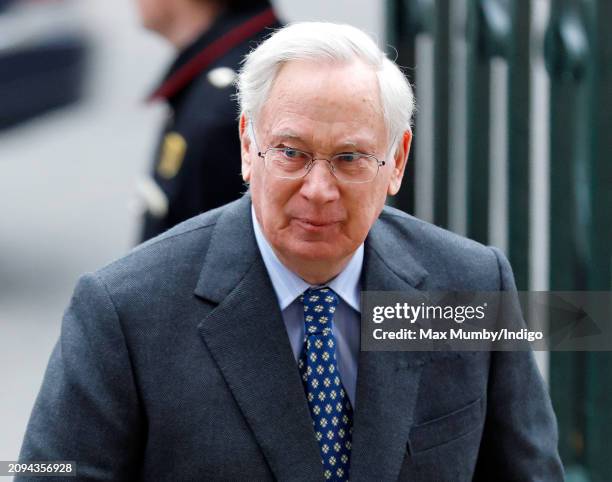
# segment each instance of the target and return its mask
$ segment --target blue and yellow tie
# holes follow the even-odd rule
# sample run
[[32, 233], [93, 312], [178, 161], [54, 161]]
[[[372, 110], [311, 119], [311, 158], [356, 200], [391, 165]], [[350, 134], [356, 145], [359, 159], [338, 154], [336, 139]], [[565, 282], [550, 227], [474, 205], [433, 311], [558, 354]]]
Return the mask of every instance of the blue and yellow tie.
[[332, 330], [333, 316], [338, 303], [338, 298], [335, 292], [328, 287], [316, 289], [308, 289], [300, 298], [304, 305], [305, 334], [303, 351], [299, 359], [298, 364], [314, 426], [315, 436], [320, 449], [325, 479], [333, 481], [348, 481], [352, 438], [353, 412], [350, 401], [342, 385], [336, 357], [336, 343]]

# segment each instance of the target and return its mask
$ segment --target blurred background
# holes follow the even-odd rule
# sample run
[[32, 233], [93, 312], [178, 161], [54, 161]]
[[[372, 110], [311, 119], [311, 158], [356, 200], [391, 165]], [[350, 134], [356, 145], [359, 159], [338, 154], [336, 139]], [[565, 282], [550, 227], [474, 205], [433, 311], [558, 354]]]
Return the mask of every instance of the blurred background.
[[[277, 0], [272, 2], [283, 21], [322, 20], [349, 22], [373, 34], [403, 66], [416, 91], [418, 107], [409, 171], [395, 205], [424, 219], [504, 250], [510, 258], [520, 290], [611, 290], [612, 277], [612, 32], [607, 25], [612, 17], [612, 2], [605, 0], [349, 0], [296, 2]], [[0, 460], [16, 460], [27, 420], [74, 284], [81, 273], [95, 269], [128, 251], [137, 240], [140, 221], [135, 192], [136, 180], [147, 172], [166, 113], [165, 105], [145, 101], [175, 55], [168, 43], [141, 27], [135, 3], [123, 0], [0, 0], [0, 413]], [[560, 448], [570, 481], [612, 481], [608, 443], [612, 442], [612, 353], [537, 353], [539, 366], [549, 385], [560, 425]]]

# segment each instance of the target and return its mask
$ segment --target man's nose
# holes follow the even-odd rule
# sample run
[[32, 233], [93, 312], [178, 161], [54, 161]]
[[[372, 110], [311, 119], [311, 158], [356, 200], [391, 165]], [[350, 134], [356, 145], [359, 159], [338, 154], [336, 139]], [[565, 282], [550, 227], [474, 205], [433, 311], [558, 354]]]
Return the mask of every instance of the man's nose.
[[315, 159], [309, 172], [304, 179], [301, 189], [301, 193], [308, 199], [314, 202], [323, 203], [333, 201], [339, 198], [340, 194], [338, 187], [338, 181], [332, 172], [332, 166], [330, 162], [324, 159]]

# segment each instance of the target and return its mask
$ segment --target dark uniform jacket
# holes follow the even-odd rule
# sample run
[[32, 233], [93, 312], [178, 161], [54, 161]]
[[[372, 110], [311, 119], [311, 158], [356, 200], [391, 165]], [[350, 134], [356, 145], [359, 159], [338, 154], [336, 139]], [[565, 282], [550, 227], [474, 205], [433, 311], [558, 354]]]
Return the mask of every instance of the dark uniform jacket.
[[[99, 271], [81, 278], [64, 319], [60, 339], [53, 353], [29, 424], [21, 454], [22, 461], [76, 460], [78, 480], [225, 481], [324, 481], [320, 454], [303, 386], [275, 293], [254, 237], [249, 195], [240, 200], [187, 221]], [[549, 398], [530, 352], [359, 352], [350, 473], [352, 481], [468, 482], [515, 481], [562, 482], [563, 473], [557, 451], [556, 423]], [[362, 290], [411, 292], [415, 290], [466, 291], [515, 290], [511, 269], [503, 254], [387, 207], [366, 238], [361, 283]]]
[[193, 216], [237, 199], [245, 189], [240, 174], [240, 149], [237, 124], [238, 106], [233, 96], [235, 89], [232, 83], [243, 57], [279, 25], [272, 9], [258, 2], [259, 7], [240, 12], [227, 11], [219, 16], [213, 25], [191, 45], [182, 51], [170, 69], [163, 82], [151, 97], [167, 100], [171, 113], [161, 136], [152, 171], [153, 182], [147, 181], [148, 189], [141, 189], [146, 209], [141, 239], [146, 240]]

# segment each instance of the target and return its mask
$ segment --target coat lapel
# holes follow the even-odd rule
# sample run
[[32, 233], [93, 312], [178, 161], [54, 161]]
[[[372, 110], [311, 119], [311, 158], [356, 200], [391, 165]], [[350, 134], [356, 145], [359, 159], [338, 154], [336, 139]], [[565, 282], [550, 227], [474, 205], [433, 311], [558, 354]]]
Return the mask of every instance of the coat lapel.
[[[359, 355], [352, 452], [351, 459], [351, 481], [397, 480], [406, 452], [407, 442], [418, 391], [423, 362], [423, 352], [369, 352], [361, 351]], [[400, 243], [399, 235], [391, 232], [380, 219], [375, 223], [366, 241], [362, 285], [363, 291], [409, 291], [417, 289], [428, 274], [406, 249], [405, 237]]]
[[250, 199], [246, 196], [222, 213], [215, 226], [207, 256], [196, 290], [196, 295], [219, 305], [199, 324], [199, 332], [217, 364], [255, 436], [276, 478], [282, 480], [313, 480], [313, 475], [321, 471], [321, 461], [304, 392], [274, 291], [254, 238], [250, 212]]

